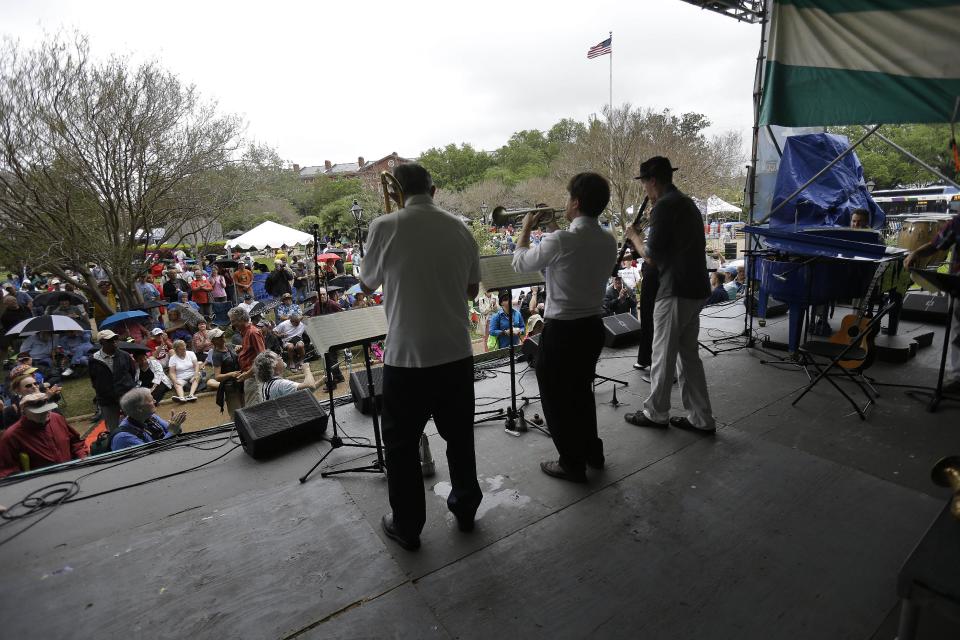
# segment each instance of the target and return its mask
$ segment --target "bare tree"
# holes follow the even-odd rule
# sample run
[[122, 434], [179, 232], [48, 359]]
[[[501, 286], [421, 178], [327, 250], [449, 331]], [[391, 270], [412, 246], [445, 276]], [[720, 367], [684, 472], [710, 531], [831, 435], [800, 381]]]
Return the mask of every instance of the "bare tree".
[[655, 155], [667, 156], [679, 170], [674, 180], [691, 196], [705, 197], [726, 187], [737, 173], [743, 154], [739, 135], [731, 133], [708, 139], [702, 131], [711, 125], [702, 114], [689, 113], [678, 116], [667, 110], [661, 111], [634, 109], [629, 103], [604, 112], [605, 119], [592, 120], [574, 142], [567, 145], [550, 169], [556, 177], [565, 179], [581, 171], [595, 171], [606, 177], [611, 185], [610, 217], [623, 230], [632, 220], [625, 214], [630, 206], [636, 207], [642, 199], [641, 185], [634, 179], [642, 161]]
[[104, 266], [123, 309], [141, 301], [133, 281], [143, 265], [143, 234], [162, 228], [160, 243], [179, 236], [187, 224], [196, 233], [250, 193], [249, 173], [238, 160], [243, 124], [237, 116], [219, 115], [214, 104], [202, 101], [196, 90], [152, 62], [135, 65], [118, 56], [99, 63], [91, 59], [86, 38], [55, 36], [31, 50], [7, 39], [0, 48], [0, 224], [5, 231], [0, 238], [0, 250], [65, 278], [65, 270], [73, 269], [84, 279], [80, 284], [91, 298], [107, 306], [86, 264], [92, 261]]

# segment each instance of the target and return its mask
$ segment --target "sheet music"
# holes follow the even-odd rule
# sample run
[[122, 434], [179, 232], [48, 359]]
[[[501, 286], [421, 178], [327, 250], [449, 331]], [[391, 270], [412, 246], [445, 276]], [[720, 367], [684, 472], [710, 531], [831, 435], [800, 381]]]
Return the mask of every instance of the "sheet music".
[[511, 288], [517, 288], [545, 283], [543, 274], [539, 272], [530, 272], [518, 273], [514, 271], [512, 264], [513, 255], [507, 254], [492, 256], [484, 256], [480, 257], [481, 287], [485, 290], [501, 290]]
[[330, 313], [303, 319], [306, 331], [318, 352], [324, 353], [380, 339], [387, 335], [387, 322], [383, 305], [336, 313]]

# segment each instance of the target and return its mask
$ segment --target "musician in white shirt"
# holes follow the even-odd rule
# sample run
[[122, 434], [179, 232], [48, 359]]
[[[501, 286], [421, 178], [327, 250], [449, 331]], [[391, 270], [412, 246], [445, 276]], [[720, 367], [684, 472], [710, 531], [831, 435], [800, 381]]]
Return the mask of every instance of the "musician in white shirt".
[[527, 214], [513, 259], [513, 268], [520, 273], [549, 269], [544, 324], [536, 366], [544, 413], [559, 454], [559, 460], [541, 462], [541, 470], [548, 475], [576, 482], [586, 482], [585, 467], [602, 468], [604, 461], [602, 442], [597, 436], [596, 411], [592, 387], [596, 364], [603, 346], [604, 332], [601, 318], [604, 296], [611, 266], [616, 264], [617, 248], [615, 238], [599, 226], [598, 217], [609, 202], [609, 185], [603, 177], [594, 173], [582, 173], [573, 177], [568, 186], [569, 196], [565, 216], [570, 223], [569, 229], [545, 234], [538, 245], [530, 247], [530, 233], [538, 224], [541, 214]]

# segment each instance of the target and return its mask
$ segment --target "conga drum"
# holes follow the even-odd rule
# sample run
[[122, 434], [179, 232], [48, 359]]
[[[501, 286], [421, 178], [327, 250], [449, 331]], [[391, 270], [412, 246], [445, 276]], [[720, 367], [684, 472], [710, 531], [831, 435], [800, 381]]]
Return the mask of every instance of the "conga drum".
[[[897, 236], [897, 246], [912, 252], [919, 247], [934, 240], [945, 221], [931, 218], [909, 218], [904, 220]], [[932, 255], [915, 260], [912, 266], [916, 268], [924, 268], [931, 264], [942, 262], [946, 257], [946, 251], [939, 251]], [[926, 281], [911, 276], [914, 282], [926, 290], [933, 292], [934, 291]]]

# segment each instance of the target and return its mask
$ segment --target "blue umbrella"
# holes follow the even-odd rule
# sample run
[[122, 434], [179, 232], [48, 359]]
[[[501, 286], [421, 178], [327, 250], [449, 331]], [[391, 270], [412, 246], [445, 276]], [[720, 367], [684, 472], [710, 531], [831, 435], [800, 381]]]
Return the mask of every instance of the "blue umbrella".
[[347, 289], [347, 293], [353, 295], [354, 295], [361, 292], [362, 291], [361, 286], [360, 284], [357, 284]]
[[143, 318], [150, 319], [150, 315], [142, 310], [137, 310], [116, 313], [106, 318], [100, 323], [99, 328], [103, 329], [111, 325], [128, 320]]

